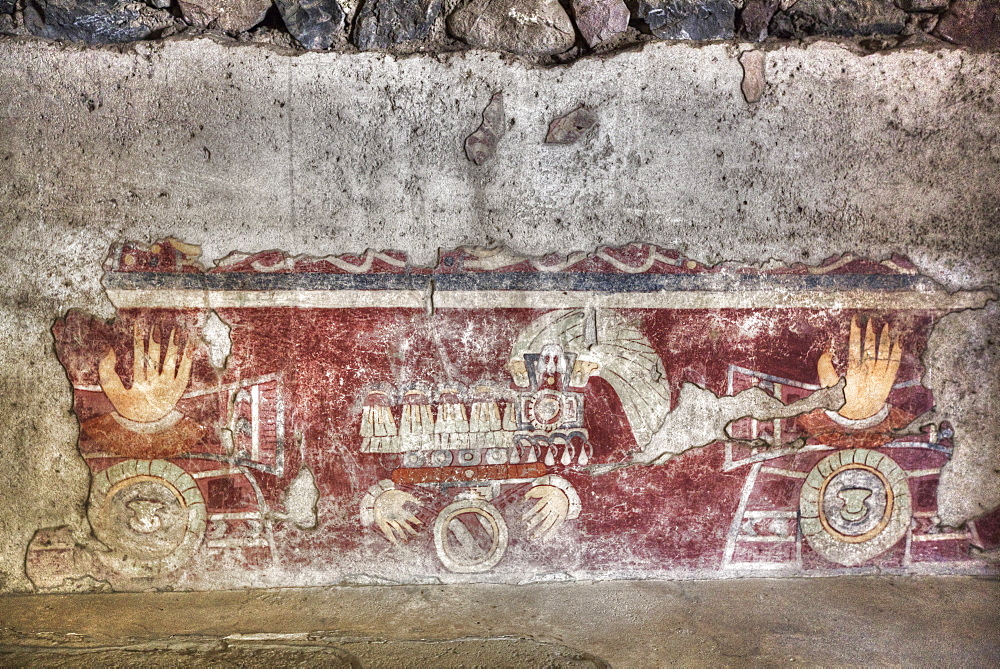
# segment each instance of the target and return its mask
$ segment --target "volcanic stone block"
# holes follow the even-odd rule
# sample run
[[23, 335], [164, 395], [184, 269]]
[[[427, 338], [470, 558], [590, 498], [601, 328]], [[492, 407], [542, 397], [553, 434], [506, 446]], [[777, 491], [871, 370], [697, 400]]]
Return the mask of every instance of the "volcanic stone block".
[[111, 0], [27, 0], [24, 11], [25, 26], [31, 34], [50, 39], [83, 42], [90, 44], [130, 42], [145, 39], [155, 30], [168, 26], [174, 21], [167, 11], [153, 9], [144, 4]]
[[365, 0], [355, 18], [352, 40], [361, 50], [384, 49], [408, 42], [426, 39], [442, 12], [443, 0]]
[[949, 4], [948, 0], [895, 0], [897, 5], [902, 9], [909, 12], [935, 12], [943, 10], [947, 8]]
[[593, 47], [625, 31], [628, 27], [630, 16], [628, 9], [622, 0], [573, 0], [572, 8], [577, 28], [589, 46]]
[[741, 85], [741, 90], [746, 101], [751, 104], [759, 101], [766, 86], [765, 71], [765, 54], [759, 50], [752, 50], [741, 53], [739, 60], [744, 71], [744, 75]]
[[573, 47], [576, 36], [570, 19], [557, 0], [469, 0], [449, 16], [447, 23], [449, 32], [454, 36], [470, 45], [530, 56], [544, 56], [562, 53]]
[[906, 25], [907, 14], [889, 0], [840, 0], [833, 2], [826, 0], [800, 0], [789, 8], [776, 13], [770, 24], [770, 35], [785, 38], [798, 38], [816, 35], [856, 36], [861, 35], [898, 35]]
[[502, 93], [498, 92], [493, 95], [490, 102], [482, 113], [482, 123], [475, 131], [466, 138], [465, 149], [468, 159], [478, 165], [482, 165], [494, 155], [498, 142], [506, 132], [507, 126], [504, 110]]
[[638, 7], [639, 17], [646, 22], [653, 34], [661, 39], [674, 40], [705, 40], [730, 39], [734, 36], [735, 16], [735, 8], [729, 0], [640, 0]]
[[980, 49], [993, 49], [1000, 48], [1000, 0], [954, 0], [942, 16], [932, 34], [953, 43]]
[[333, 44], [337, 36], [341, 33], [345, 15], [336, 0], [277, 0], [276, 4], [281, 14], [284, 23], [290, 34], [304, 47], [311, 50], [329, 49]]
[[552, 144], [572, 144], [576, 142], [589, 132], [598, 122], [597, 115], [582, 105], [569, 113], [553, 120], [550, 124], [545, 142]]
[[753, 41], [763, 41], [768, 35], [768, 26], [775, 12], [780, 5], [779, 0], [748, 0], [738, 16], [738, 35]]
[[178, 0], [180, 8], [186, 20], [196, 27], [203, 28], [211, 27], [230, 32], [240, 32], [245, 31], [259, 24], [272, 4], [270, 0]]

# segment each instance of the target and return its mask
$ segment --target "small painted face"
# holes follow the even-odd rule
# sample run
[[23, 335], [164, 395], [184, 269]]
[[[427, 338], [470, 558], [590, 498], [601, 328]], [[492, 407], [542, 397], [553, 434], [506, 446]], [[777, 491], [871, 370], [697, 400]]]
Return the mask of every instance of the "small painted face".
[[128, 519], [128, 524], [134, 530], [146, 534], [154, 532], [160, 528], [162, 520], [157, 513], [164, 505], [158, 501], [142, 499], [136, 499], [126, 505], [132, 514]]
[[564, 372], [566, 367], [563, 349], [560, 345], [554, 344], [546, 344], [541, 350], [538, 363], [539, 370], [543, 376], [551, 376], [558, 372]]

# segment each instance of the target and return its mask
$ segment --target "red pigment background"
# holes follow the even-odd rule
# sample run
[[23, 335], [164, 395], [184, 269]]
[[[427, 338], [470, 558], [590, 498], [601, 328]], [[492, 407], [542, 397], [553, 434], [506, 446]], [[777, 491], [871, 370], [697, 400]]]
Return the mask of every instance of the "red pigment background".
[[[284, 564], [335, 564], [339, 556], [356, 551], [374, 562], [395, 549], [372, 529], [361, 528], [357, 508], [366, 490], [399, 465], [399, 456], [361, 454], [359, 429], [362, 403], [370, 387], [382, 384], [494, 381], [506, 386], [511, 381], [505, 367], [517, 334], [542, 312], [524, 309], [438, 310], [433, 316], [411, 309], [220, 309], [220, 316], [231, 325], [232, 353], [223, 373], [209, 365], [206, 345], [198, 342], [189, 391], [269, 374], [281, 374], [286, 408], [286, 464], [284, 476], [260, 476], [265, 495], [275, 506], [302, 463], [295, 439], [303, 438], [305, 457], [316, 478], [321, 494], [320, 528], [308, 534], [278, 527], [279, 546]], [[746, 471], [723, 472], [723, 445], [717, 444], [684, 454], [659, 467], [628, 467], [601, 476], [557, 465], [549, 469], [573, 482], [584, 506], [580, 519], [566, 524], [552, 544], [540, 547], [521, 541], [517, 522], [511, 521], [512, 547], [498, 571], [544, 565], [553, 568], [619, 569], [717, 568]], [[837, 367], [843, 373], [852, 311], [724, 310], [622, 310], [623, 315], [636, 321], [659, 354], [675, 400], [683, 382], [697, 383], [720, 395], [725, 394], [729, 364], [807, 383], [817, 383], [816, 362], [833, 342]], [[118, 371], [127, 387], [131, 381], [133, 325], [146, 334], [156, 325], [163, 345], [171, 329], [192, 337], [205, 317], [199, 310], [123, 310], [112, 324], [72, 311], [54, 327], [58, 356], [75, 386], [97, 386], [97, 365], [110, 347], [118, 354]], [[620, 463], [637, 449], [617, 395], [604, 380], [593, 377], [585, 390], [586, 424], [594, 450], [593, 463]], [[891, 325], [900, 335], [905, 355], [896, 382], [920, 379], [920, 359], [934, 319], [930, 312], [865, 312], [858, 316]], [[208, 428], [218, 424], [221, 408], [217, 395], [181, 400], [179, 410]], [[916, 415], [933, 405], [929, 391], [919, 386], [894, 391], [889, 402]], [[74, 409], [81, 422], [114, 409], [101, 392], [76, 391]], [[433, 553], [427, 531], [413, 541]], [[796, 494], [777, 485], [766, 494], [781, 497]], [[427, 510], [417, 513], [427, 526], [434, 518]], [[918, 492], [918, 500], [933, 492]]]

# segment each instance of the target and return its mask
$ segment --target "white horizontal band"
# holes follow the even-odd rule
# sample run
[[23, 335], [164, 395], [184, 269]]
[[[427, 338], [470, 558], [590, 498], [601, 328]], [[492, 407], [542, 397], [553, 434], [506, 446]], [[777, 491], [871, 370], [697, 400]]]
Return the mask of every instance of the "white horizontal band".
[[433, 293], [411, 290], [221, 290], [155, 289], [126, 290], [108, 289], [108, 297], [118, 309], [145, 308], [193, 308], [200, 309], [278, 307], [317, 308], [367, 308], [457, 309], [523, 308], [544, 309], [592, 307], [598, 308], [713, 309], [834, 309], [949, 310], [981, 308], [996, 295], [987, 291], [962, 291], [954, 293], [943, 291], [820, 291], [812, 290], [782, 291], [706, 291], [682, 290], [647, 292], [539, 291], [498, 290], [472, 291], [437, 291]]

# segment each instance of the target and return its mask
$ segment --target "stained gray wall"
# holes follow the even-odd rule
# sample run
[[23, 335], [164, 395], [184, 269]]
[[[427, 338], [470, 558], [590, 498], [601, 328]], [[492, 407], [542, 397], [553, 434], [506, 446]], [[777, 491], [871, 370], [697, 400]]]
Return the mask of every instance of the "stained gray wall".
[[[1000, 54], [975, 54], [951, 48], [899, 50], [864, 56], [845, 45], [824, 42], [767, 51], [765, 96], [753, 106], [741, 97], [738, 47], [655, 43], [640, 50], [544, 70], [481, 52], [400, 59], [382, 55], [283, 54], [255, 46], [226, 46], [201, 39], [130, 45], [119, 49], [80, 49], [32, 41], [0, 40], [0, 274], [3, 290], [0, 357], [0, 591], [25, 589], [23, 550], [36, 528], [71, 523], [84, 538], [87, 469], [77, 454], [69, 384], [53, 352], [50, 324], [70, 307], [113, 316], [99, 283], [101, 262], [111, 242], [124, 237], [148, 241], [169, 235], [202, 245], [208, 260], [232, 251], [274, 248], [317, 254], [359, 252], [367, 247], [404, 249], [417, 261], [431, 262], [437, 248], [468, 244], [505, 244], [523, 253], [567, 252], [639, 240], [670, 247], [702, 261], [811, 262], [845, 251], [880, 258], [902, 252], [951, 289], [1000, 285]], [[992, 405], [998, 392], [997, 308], [952, 315], [935, 331], [933, 370], [940, 389], [939, 406], [963, 423], [958, 450], [942, 485], [942, 513], [953, 524], [1000, 503], [1000, 419]], [[466, 159], [461, 145], [495, 91], [502, 91], [510, 126], [493, 159], [479, 168]], [[543, 144], [548, 122], [582, 103], [596, 111], [600, 125], [585, 141], [567, 147]]]

